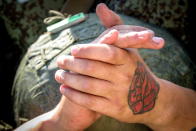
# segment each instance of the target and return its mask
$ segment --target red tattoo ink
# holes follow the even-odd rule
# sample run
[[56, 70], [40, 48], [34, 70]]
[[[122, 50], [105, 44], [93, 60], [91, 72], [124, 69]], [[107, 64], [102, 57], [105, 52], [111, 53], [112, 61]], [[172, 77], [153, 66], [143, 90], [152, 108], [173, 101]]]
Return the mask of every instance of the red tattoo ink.
[[154, 107], [155, 103], [159, 90], [159, 85], [154, 79], [149, 72], [147, 72], [143, 64], [139, 62], [137, 64], [137, 69], [136, 67], [135, 73], [133, 77], [129, 92], [128, 99], [128, 103], [130, 107], [134, 114], [141, 114], [148, 111], [152, 110]]

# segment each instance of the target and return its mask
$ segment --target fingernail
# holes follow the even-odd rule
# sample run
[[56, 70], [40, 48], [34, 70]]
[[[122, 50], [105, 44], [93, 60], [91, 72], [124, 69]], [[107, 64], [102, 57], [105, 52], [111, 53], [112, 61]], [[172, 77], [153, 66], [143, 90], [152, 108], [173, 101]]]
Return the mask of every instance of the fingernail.
[[61, 85], [60, 87], [60, 91], [63, 95], [65, 93], [66, 89], [67, 88], [69, 87], [65, 85]]
[[69, 88], [69, 86], [63, 84], [59, 87], [62, 88]]
[[162, 43], [163, 41], [163, 39], [159, 37], [154, 37], [151, 39], [155, 42], [154, 43], [158, 44], [157, 45]]
[[55, 74], [55, 79], [59, 82], [61, 83], [64, 82], [64, 76], [65, 78], [64, 73], [66, 71], [62, 70], [57, 70]]

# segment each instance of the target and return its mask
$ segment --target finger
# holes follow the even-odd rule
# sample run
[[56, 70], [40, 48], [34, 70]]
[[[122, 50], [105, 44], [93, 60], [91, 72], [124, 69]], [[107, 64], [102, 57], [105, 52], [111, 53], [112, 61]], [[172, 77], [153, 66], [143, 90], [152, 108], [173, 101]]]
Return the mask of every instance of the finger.
[[78, 74], [74, 74], [67, 72], [66, 72], [63, 70], [58, 70], [55, 75], [55, 79], [60, 83], [68, 86], [71, 87], [76, 90], [87, 93], [98, 96], [109, 97], [111, 93], [110, 88], [111, 90], [112, 84], [110, 82], [94, 78]]
[[105, 107], [108, 107], [108, 100], [102, 97], [92, 95], [78, 91], [65, 85], [61, 85], [60, 88], [60, 92], [65, 96], [71, 101], [77, 104], [87, 108], [89, 109], [100, 113], [105, 112]]
[[164, 46], [164, 42], [163, 38], [159, 37], [154, 37], [154, 33], [153, 31], [146, 28], [141, 27], [137, 26], [132, 26], [123, 25], [119, 26], [116, 26], [103, 32], [99, 37], [92, 42], [93, 43], [102, 43], [114, 45], [121, 48], [138, 48], [155, 49], [159, 49], [163, 47]]
[[160, 37], [154, 37], [154, 32], [150, 30], [146, 30], [144, 31], [136, 32], [132, 32], [119, 34], [119, 36], [118, 41], [117, 41], [114, 43], [113, 44], [119, 47], [124, 48], [140, 48], [155, 49], [159, 49], [163, 47], [164, 45], [164, 40]]
[[117, 41], [119, 36], [119, 32], [117, 30], [113, 29], [111, 30], [107, 30], [102, 33], [99, 37], [92, 42], [93, 43], [102, 43], [109, 44], [113, 44]]
[[96, 9], [96, 13], [100, 20], [103, 25], [104, 26], [108, 28], [116, 25], [120, 25], [124, 23], [123, 22], [120, 17], [119, 15], [118, 15], [107, 7], [104, 3], [101, 3], [97, 5]]
[[[96, 61], [85, 59], [76, 58], [72, 56], [62, 56], [57, 59], [57, 63], [60, 68], [63, 69], [78, 73], [80, 74], [89, 76], [104, 80], [109, 81], [114, 81], [116, 78], [118, 73], [119, 73], [117, 69], [116, 71], [116, 67], [110, 64], [105, 63], [97, 61]], [[112, 76], [114, 77], [111, 77]]]
[[72, 48], [71, 50], [71, 54], [76, 57], [79, 58], [84, 58], [99, 61], [105, 62], [110, 64], [121, 65], [126, 63], [128, 58], [129, 58], [128, 55], [127, 51], [124, 50], [111, 45], [103, 44], [80, 44], [82, 45], [77, 45]]

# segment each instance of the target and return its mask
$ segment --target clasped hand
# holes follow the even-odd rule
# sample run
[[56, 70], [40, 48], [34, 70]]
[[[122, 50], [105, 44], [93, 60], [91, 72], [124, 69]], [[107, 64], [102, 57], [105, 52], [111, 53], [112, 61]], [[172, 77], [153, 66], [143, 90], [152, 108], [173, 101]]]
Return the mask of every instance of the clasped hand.
[[[57, 81], [63, 85], [60, 88], [62, 94], [66, 96], [70, 100], [75, 103], [94, 111], [117, 119], [124, 122], [136, 122], [141, 121], [140, 117], [136, 117], [132, 114], [141, 114], [153, 109], [159, 89], [159, 85], [156, 81], [157, 78], [152, 74], [139, 55], [136, 49], [125, 49], [129, 47], [140, 48], [151, 48], [158, 49], [162, 47], [164, 43], [163, 39], [154, 36], [153, 32], [143, 27], [123, 25], [119, 25], [105, 31], [96, 40], [89, 44], [79, 45], [74, 46], [71, 51], [71, 56], [61, 56], [57, 61], [58, 65], [62, 70], [57, 71], [56, 76]], [[148, 86], [148, 92], [144, 94], [145, 86]], [[134, 88], [138, 85], [138, 89]], [[149, 78], [151, 81], [147, 82]]]

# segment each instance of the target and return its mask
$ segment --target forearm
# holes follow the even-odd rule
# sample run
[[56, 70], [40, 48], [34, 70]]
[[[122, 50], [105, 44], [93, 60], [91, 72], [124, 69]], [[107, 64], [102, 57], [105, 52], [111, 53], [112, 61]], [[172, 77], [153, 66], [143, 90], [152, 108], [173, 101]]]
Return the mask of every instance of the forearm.
[[72, 103], [64, 97], [63, 96], [61, 100], [59, 103], [54, 109], [49, 112], [43, 114], [29, 121], [16, 129], [16, 131], [22, 131], [20, 130], [31, 131], [56, 131], [54, 130], [63, 131], [81, 131], [86, 128], [85, 126], [77, 122], [79, 116], [77, 116], [78, 111], [74, 111], [82, 108], [80, 107], [75, 107], [78, 105], [76, 105], [73, 103]]
[[16, 131], [19, 131], [23, 130], [28, 131], [53, 131], [51, 130], [57, 129], [57, 125], [54, 125], [56, 124], [52, 121], [53, 111], [49, 112], [48, 112], [31, 120], [25, 123], [21, 126], [16, 129]]
[[183, 131], [187, 130], [188, 131], [195, 127], [196, 127], [196, 92], [190, 89], [184, 88], [174, 84], [168, 81], [160, 79], [156, 79], [158, 80], [160, 85], [160, 89], [154, 110], [152, 115], [154, 120], [145, 123], [155, 130], [167, 130], [178, 131], [182, 130]]

